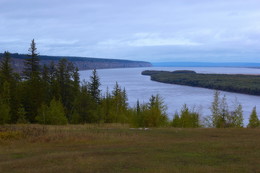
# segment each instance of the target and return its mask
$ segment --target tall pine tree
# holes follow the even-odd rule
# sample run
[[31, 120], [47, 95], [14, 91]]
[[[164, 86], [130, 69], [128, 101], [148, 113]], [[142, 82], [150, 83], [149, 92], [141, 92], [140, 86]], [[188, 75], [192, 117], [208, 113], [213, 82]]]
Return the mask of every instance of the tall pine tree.
[[25, 79], [24, 83], [23, 84], [24, 90], [22, 103], [25, 107], [25, 111], [27, 112], [27, 119], [31, 122], [35, 122], [35, 117], [39, 108], [43, 101], [43, 86], [42, 81], [40, 75], [40, 67], [38, 55], [35, 41], [33, 39], [30, 46], [29, 51], [28, 57], [24, 62], [24, 66], [25, 66], [23, 74]]

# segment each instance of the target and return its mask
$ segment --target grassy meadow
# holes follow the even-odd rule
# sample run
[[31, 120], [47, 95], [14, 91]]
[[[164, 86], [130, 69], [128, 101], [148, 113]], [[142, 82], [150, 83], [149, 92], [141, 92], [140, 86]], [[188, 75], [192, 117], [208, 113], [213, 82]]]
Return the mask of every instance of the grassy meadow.
[[8, 173], [11, 172], [24, 173], [63, 172], [99, 172], [103, 173], [118, 172], [145, 172], [149, 173], [172, 172], [232, 172], [236, 173], [243, 172], [260, 172], [260, 129], [192, 129], [170, 128], [155, 128], [146, 130], [134, 129], [130, 128], [126, 125], [114, 124], [104, 124], [100, 125], [77, 125], [55, 126], [27, 125], [10, 125], [0, 126], [0, 172]]

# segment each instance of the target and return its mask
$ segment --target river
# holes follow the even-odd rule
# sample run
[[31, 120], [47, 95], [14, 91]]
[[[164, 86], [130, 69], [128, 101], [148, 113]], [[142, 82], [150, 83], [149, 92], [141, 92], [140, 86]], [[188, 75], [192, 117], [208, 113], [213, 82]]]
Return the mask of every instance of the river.
[[[145, 70], [164, 70], [168, 71], [181, 70], [193, 70], [199, 73], [211, 73], [234, 74], [260, 74], [260, 69], [250, 68], [242, 68], [220, 67], [148, 67], [144, 68], [132, 68], [110, 69], [105, 69], [97, 70], [102, 85], [101, 86], [102, 92], [105, 93], [108, 87], [111, 92], [116, 82], [123, 88], [125, 88], [127, 92], [129, 105], [133, 107], [138, 99], [140, 103], [144, 102], [148, 102], [151, 95], [159, 94], [163, 99], [168, 108], [167, 112], [170, 119], [176, 111], [180, 111], [182, 106], [186, 103], [190, 108], [194, 108], [200, 111], [200, 113], [204, 116], [210, 115], [210, 107], [213, 100], [214, 90], [195, 87], [184, 86], [180, 85], [170, 84], [166, 84], [153, 81], [150, 80], [150, 76], [144, 76], [140, 73]], [[237, 101], [243, 105], [244, 124], [247, 125], [249, 116], [254, 106], [258, 107], [258, 116], [260, 112], [260, 96], [255, 96], [221, 91], [221, 96], [226, 95], [229, 106], [231, 110], [237, 99]], [[86, 70], [88, 71], [80, 71], [81, 80], [85, 80], [88, 81], [92, 71]]]

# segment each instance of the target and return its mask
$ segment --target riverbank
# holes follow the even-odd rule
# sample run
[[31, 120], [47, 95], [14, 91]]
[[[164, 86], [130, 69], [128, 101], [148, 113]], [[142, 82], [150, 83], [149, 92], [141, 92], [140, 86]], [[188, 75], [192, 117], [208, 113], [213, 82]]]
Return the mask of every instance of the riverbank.
[[239, 93], [244, 94], [255, 95], [259, 96], [260, 94], [260, 75], [256, 75], [234, 74], [207, 74], [197, 73], [194, 71], [180, 70], [171, 72], [169, 71], [161, 71], [147, 70], [142, 72], [142, 75], [146, 75], [151, 76], [151, 80], [164, 83], [172, 84], [185, 85], [189, 86], [206, 88], [210, 89]]

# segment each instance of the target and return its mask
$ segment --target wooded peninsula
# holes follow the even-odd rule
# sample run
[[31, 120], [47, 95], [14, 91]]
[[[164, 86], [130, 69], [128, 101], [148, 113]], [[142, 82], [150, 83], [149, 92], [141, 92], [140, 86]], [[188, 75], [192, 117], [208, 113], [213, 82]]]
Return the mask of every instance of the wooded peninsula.
[[224, 91], [240, 93], [254, 95], [260, 95], [260, 75], [255, 75], [233, 74], [208, 74], [196, 73], [195, 71], [185, 70], [179, 70], [171, 72], [169, 71], [158, 71], [148, 70], [142, 72], [142, 75], [146, 75], [151, 76], [151, 80], [164, 83], [183, 85], [206, 88], [211, 89], [220, 90]]

